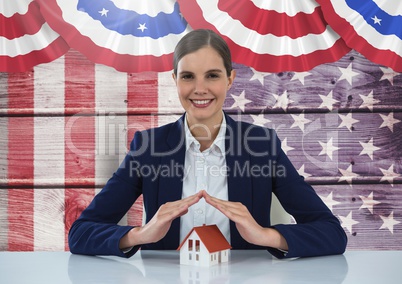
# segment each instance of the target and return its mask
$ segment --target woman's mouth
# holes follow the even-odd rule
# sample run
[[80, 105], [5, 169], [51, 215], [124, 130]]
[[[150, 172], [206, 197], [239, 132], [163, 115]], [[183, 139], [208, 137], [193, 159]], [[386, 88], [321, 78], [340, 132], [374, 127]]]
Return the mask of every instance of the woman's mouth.
[[191, 101], [195, 107], [205, 107], [209, 106], [213, 99], [206, 99], [204, 100], [191, 100]]

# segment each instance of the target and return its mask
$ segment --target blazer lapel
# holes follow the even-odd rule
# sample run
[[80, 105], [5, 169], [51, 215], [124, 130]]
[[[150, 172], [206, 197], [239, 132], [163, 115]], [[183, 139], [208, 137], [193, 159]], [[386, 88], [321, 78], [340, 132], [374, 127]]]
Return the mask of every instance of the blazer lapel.
[[[251, 167], [250, 162], [249, 154], [244, 146], [244, 137], [243, 133], [246, 129], [242, 129], [242, 123], [234, 120], [225, 114], [226, 121], [227, 125], [225, 145], [226, 151], [226, 163], [228, 170], [227, 180], [228, 184], [228, 197], [230, 201], [236, 202], [240, 202], [247, 207], [250, 212], [252, 212], [252, 186], [251, 177], [247, 169]], [[234, 248], [239, 247], [244, 247], [245, 242], [241, 237], [236, 228], [235, 223], [230, 221], [231, 244]]]
[[[166, 150], [171, 152], [162, 156], [160, 162], [161, 169], [169, 169], [165, 174], [161, 174], [159, 179], [158, 204], [164, 204], [164, 203], [178, 200], [182, 198], [182, 181], [184, 174], [185, 145], [184, 122], [184, 116], [183, 116], [173, 124], [168, 134], [166, 142], [169, 148]], [[173, 221], [170, 229], [164, 238], [164, 247], [170, 249], [175, 249], [179, 246], [180, 232], [179, 234], [180, 226], [180, 218], [177, 218]], [[162, 143], [165, 141], [154, 141], [157, 143]], [[171, 247], [172, 243], [175, 247]]]

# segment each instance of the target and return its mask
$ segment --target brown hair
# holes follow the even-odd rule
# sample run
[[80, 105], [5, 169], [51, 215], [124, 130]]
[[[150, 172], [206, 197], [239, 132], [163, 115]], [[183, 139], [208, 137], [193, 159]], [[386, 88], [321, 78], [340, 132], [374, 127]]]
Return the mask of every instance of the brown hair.
[[174, 67], [174, 74], [177, 75], [177, 69], [178, 63], [182, 57], [188, 54], [196, 51], [204, 47], [209, 46], [216, 50], [221, 57], [223, 61], [228, 77], [230, 76], [232, 69], [232, 63], [230, 50], [227, 44], [220, 35], [211, 30], [205, 29], [197, 29], [199, 30], [194, 30], [186, 34], [178, 43], [174, 51], [173, 65]]

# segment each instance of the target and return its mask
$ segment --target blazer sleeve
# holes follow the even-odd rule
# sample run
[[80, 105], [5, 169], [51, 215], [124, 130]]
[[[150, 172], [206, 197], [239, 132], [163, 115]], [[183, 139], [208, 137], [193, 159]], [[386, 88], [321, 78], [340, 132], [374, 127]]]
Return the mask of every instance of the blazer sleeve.
[[120, 166], [101, 191], [97, 194], [89, 205], [82, 213], [78, 219], [74, 222], [69, 232], [68, 239], [70, 251], [75, 254], [98, 255], [113, 255], [125, 257], [131, 257], [140, 247], [135, 247], [126, 253], [119, 249], [119, 240], [133, 228], [130, 226], [120, 226], [118, 223], [142, 193], [142, 181], [140, 176], [137, 172], [133, 170], [133, 164], [138, 163], [138, 157], [137, 153], [141, 147], [141, 134], [137, 131], [130, 145], [130, 151], [126, 156]]
[[298, 173], [280, 146], [280, 142], [275, 133], [277, 149], [276, 164], [282, 170], [277, 172], [273, 179], [273, 191], [286, 211], [295, 218], [297, 224], [283, 224], [275, 225], [274, 228], [280, 232], [286, 240], [288, 245], [288, 251], [287, 253], [274, 249], [268, 249], [270, 253], [279, 258], [303, 257], [324, 255], [341, 254], [345, 251], [347, 243], [347, 237], [337, 218], [332, 213], [310, 185]]

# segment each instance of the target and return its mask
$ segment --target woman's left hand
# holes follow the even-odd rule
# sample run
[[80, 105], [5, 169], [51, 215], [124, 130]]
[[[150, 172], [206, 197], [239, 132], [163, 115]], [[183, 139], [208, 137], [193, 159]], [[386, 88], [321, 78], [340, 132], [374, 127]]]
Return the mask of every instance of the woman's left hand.
[[234, 202], [223, 200], [213, 197], [204, 191], [203, 196], [207, 203], [216, 208], [236, 224], [237, 229], [242, 237], [248, 242], [255, 244], [259, 244], [264, 236], [264, 228], [258, 224], [248, 210], [246, 206], [239, 202]]
[[244, 240], [248, 242], [256, 245], [272, 247], [287, 250], [288, 248], [286, 241], [278, 231], [272, 228], [265, 228], [259, 225], [255, 220], [245, 205], [239, 202], [235, 202], [223, 200], [213, 197], [204, 190], [202, 194], [206, 202], [220, 211], [228, 218], [236, 224], [237, 229]]

